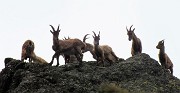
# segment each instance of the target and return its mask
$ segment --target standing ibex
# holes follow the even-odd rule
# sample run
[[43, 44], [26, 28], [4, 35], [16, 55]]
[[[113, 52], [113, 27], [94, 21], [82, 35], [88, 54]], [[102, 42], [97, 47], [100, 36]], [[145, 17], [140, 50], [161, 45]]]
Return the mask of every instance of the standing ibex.
[[159, 41], [158, 45], [155, 47], [158, 49], [160, 49], [159, 54], [159, 60], [162, 66], [163, 67], [170, 70], [170, 71], [173, 76], [173, 64], [169, 57], [168, 56], [165, 52], [164, 40], [160, 40], [162, 41]]
[[106, 45], [99, 45], [100, 35], [100, 31], [98, 35], [98, 37], [94, 31], [93, 30], [94, 36], [93, 35], [94, 41], [94, 52], [96, 55], [97, 59], [95, 60], [97, 60], [97, 64], [101, 61], [103, 64], [104, 67], [104, 61], [106, 60], [110, 62], [110, 65], [114, 62], [118, 60], [118, 58], [115, 54], [110, 46]]
[[[92, 44], [88, 43], [86, 43], [86, 39], [89, 39], [86, 37], [90, 34], [86, 34], [83, 38], [83, 42], [87, 45], [86, 46], [82, 51], [82, 53], [88, 52], [89, 51], [92, 55], [95, 60], [96, 58], [96, 56], [94, 52], [94, 46]], [[63, 55], [63, 56], [65, 60], [65, 64], [68, 63], [74, 62], [77, 61], [77, 57], [76, 59], [75, 55]], [[63, 40], [71, 39], [68, 37], [67, 39], [65, 36]]]
[[[70, 63], [77, 62], [77, 59], [75, 55], [62, 54], [63, 57], [65, 61], [65, 64]], [[62, 40], [66, 40], [70, 39], [69, 35], [67, 39], [65, 36]]]
[[131, 29], [133, 25], [132, 25], [128, 31], [127, 27], [126, 27], [128, 38], [129, 36], [129, 41], [133, 40], [132, 41], [132, 45], [131, 52], [132, 56], [133, 56], [142, 52], [142, 47], [141, 40], [136, 36], [134, 32], [135, 28], [132, 30]]
[[58, 38], [60, 30], [59, 29], [59, 25], [56, 31], [52, 25], [50, 25], [53, 31], [50, 30], [50, 31], [53, 35], [53, 44], [52, 48], [55, 52], [55, 53], [52, 58], [51, 62], [48, 64], [52, 65], [55, 57], [57, 60], [57, 64], [56, 66], [60, 65], [59, 64], [59, 56], [63, 54], [68, 55], [75, 55], [78, 61], [79, 61], [79, 65], [83, 64], [82, 63], [83, 54], [82, 53], [82, 49], [84, 49], [86, 45], [80, 40], [78, 39], [73, 39], [61, 40]]
[[26, 40], [23, 45], [22, 47], [21, 60], [21, 61], [25, 61], [23, 60], [29, 58], [29, 62], [32, 63], [32, 60], [35, 64], [35, 62], [40, 63], [47, 63], [47, 61], [46, 61], [42, 58], [38, 56], [34, 53], [34, 49], [35, 47], [34, 42], [30, 40]]

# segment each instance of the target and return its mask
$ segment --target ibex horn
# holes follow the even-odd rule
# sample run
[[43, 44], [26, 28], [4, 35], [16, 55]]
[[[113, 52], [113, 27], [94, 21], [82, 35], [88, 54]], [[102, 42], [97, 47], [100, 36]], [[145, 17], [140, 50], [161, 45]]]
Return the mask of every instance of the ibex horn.
[[87, 39], [89, 38], [85, 38], [90, 34], [86, 34], [83, 39], [83, 41], [84, 43], [86, 39]]
[[126, 25], [126, 30], [129, 31], [127, 27]]
[[53, 30], [54, 31], [55, 31], [54, 27], [51, 25], [50, 25]]
[[131, 32], [132, 30], [131, 29], [133, 25], [131, 25], [130, 30]]
[[100, 30], [98, 36], [99, 38], [100, 36]]
[[94, 33], [94, 36], [96, 36], [96, 34], [93, 30], [92, 32]]
[[60, 25], [58, 25], [57, 31], [60, 31], [59, 28]]

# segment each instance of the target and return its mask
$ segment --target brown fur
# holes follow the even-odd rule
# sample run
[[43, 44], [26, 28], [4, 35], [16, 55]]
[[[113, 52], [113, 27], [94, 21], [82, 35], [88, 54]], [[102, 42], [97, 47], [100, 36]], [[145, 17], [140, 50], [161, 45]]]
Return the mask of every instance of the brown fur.
[[85, 50], [84, 48], [83, 53], [88, 52], [89, 51], [92, 55], [94, 59], [97, 59], [96, 55], [94, 51], [94, 46], [92, 44], [88, 43], [86, 43], [86, 39], [89, 39], [85, 37], [90, 34], [86, 34], [83, 39], [83, 41], [86, 45]]
[[[65, 64], [70, 63], [76, 62], [77, 60], [77, 59], [75, 55], [71, 55], [63, 54], [62, 55], [65, 61]], [[66, 38], [65, 36], [63, 39], [64, 40], [70, 39], [70, 37]]]
[[133, 40], [132, 41], [132, 45], [131, 52], [132, 56], [133, 56], [137, 54], [142, 53], [142, 47], [141, 40], [136, 36], [134, 32], [135, 28], [132, 30], [131, 29], [133, 25], [132, 25], [128, 31], [127, 27], [126, 26], [127, 32], [127, 34], [129, 38], [129, 41]]
[[75, 55], [66, 55], [64, 54], [62, 55], [65, 61], [65, 64], [70, 63], [78, 62], [77, 61], [77, 59]]
[[110, 62], [110, 65], [114, 62], [118, 60], [118, 58], [115, 54], [110, 46], [106, 45], [99, 45], [100, 35], [100, 31], [97, 37], [95, 33], [93, 30], [94, 36], [93, 35], [94, 41], [94, 53], [96, 54], [97, 60], [97, 64], [100, 62], [102, 62], [104, 67], [104, 62], [106, 60]]
[[34, 46], [35, 48], [34, 43], [34, 42], [30, 40], [26, 40], [23, 45], [22, 48], [21, 57], [21, 61], [23, 61], [27, 59], [28, 58], [29, 58], [29, 62], [33, 62], [32, 61], [31, 57], [30, 57], [34, 50]]
[[26, 40], [23, 45], [22, 47], [21, 60], [21, 61], [25, 61], [23, 60], [29, 58], [29, 62], [32, 63], [33, 60], [33, 62], [42, 63], [47, 63], [45, 60], [40, 57], [35, 55], [34, 50], [35, 46], [33, 41], [29, 40]]
[[60, 65], [59, 64], [59, 56], [64, 54], [65, 55], [75, 55], [78, 60], [81, 66], [82, 62], [83, 55], [82, 52], [82, 48], [83, 50], [86, 46], [82, 41], [78, 39], [74, 39], [60, 40], [59, 40], [58, 36], [59, 38], [59, 31], [60, 33], [59, 27], [59, 25], [56, 31], [52, 25], [50, 25], [53, 30], [52, 32], [50, 29], [50, 31], [53, 35], [53, 44], [52, 48], [55, 52], [55, 54], [54, 54], [50, 63], [50, 65], [52, 65], [55, 57], [57, 60], [57, 64], [56, 66]]
[[160, 40], [162, 41], [159, 41], [158, 45], [155, 47], [158, 49], [160, 49], [159, 54], [159, 60], [161, 64], [164, 68], [169, 69], [172, 75], [173, 75], [173, 64], [169, 57], [168, 56], [165, 52], [164, 40]]
[[39, 63], [46, 64], [49, 63], [42, 58], [38, 56], [33, 52], [31, 56], [32, 59], [34, 63]]
[[[93, 50], [94, 50], [94, 46], [92, 44], [88, 43], [86, 43], [86, 39], [89, 39], [86, 37], [90, 34], [86, 34], [83, 38], [83, 42], [87, 45], [86, 46], [82, 51], [82, 53], [88, 52], [89, 51], [92, 55], [95, 60], [96, 58], [96, 56]], [[63, 55], [63, 56], [65, 60], [65, 64], [68, 63], [76, 62], [77, 61], [77, 57], [76, 59], [75, 55]], [[67, 39], [65, 36], [63, 40], [71, 39], [68, 37]]]

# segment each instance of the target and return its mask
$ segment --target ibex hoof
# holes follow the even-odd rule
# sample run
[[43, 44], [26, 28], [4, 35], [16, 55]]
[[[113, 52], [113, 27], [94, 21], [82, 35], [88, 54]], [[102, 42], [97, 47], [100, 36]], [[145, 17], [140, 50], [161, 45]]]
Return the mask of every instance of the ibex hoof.
[[49, 65], [52, 66], [52, 63], [50, 61]]
[[60, 65], [58, 64], [55, 66], [58, 67]]
[[60, 66], [58, 65], [54, 66], [56, 67]]

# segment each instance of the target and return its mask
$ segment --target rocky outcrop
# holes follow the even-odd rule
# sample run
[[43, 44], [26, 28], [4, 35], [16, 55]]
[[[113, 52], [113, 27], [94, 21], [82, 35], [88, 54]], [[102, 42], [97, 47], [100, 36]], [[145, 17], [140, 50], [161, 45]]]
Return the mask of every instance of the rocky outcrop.
[[118, 93], [180, 93], [180, 80], [170, 74], [168, 70], [162, 68], [157, 61], [153, 59], [148, 55], [142, 53], [129, 58], [125, 60], [122, 59], [115, 63], [109, 66], [108, 62], [105, 67], [101, 66], [96, 66], [96, 62], [92, 61], [84, 62], [83, 66], [79, 67], [79, 63], [72, 63], [64, 65], [58, 67], [52, 66], [47, 65], [49, 64], [30, 63], [26, 63], [10, 58], [5, 58], [5, 68], [1, 71], [0, 76], [0, 93], [113, 93], [111, 92]]

